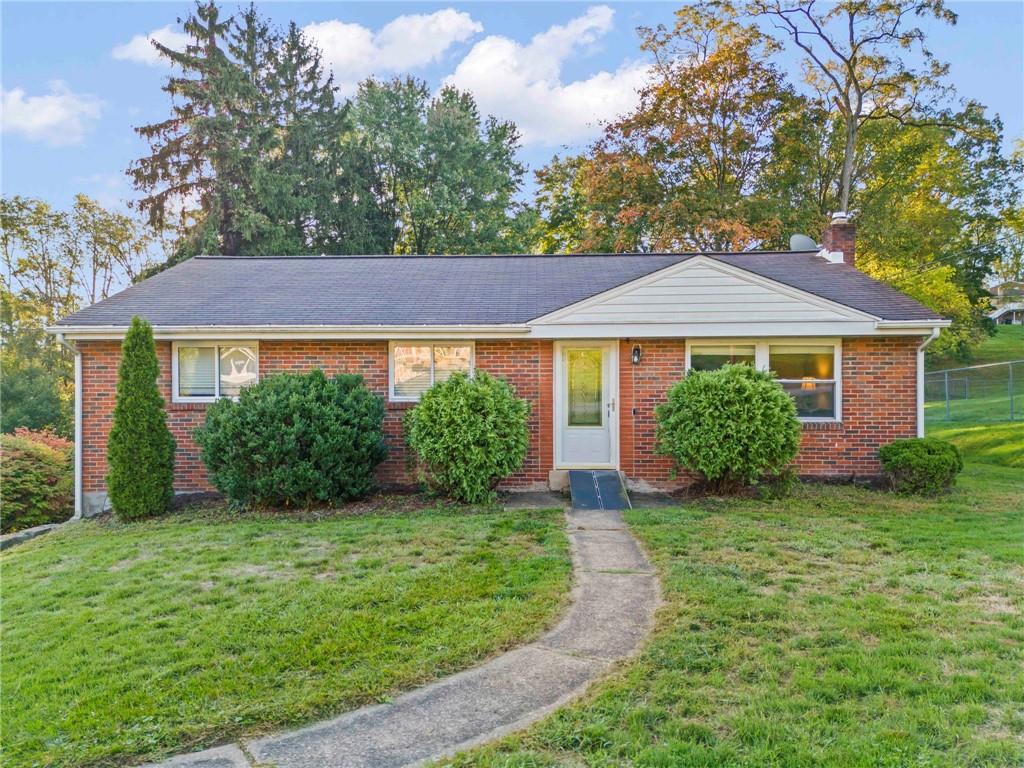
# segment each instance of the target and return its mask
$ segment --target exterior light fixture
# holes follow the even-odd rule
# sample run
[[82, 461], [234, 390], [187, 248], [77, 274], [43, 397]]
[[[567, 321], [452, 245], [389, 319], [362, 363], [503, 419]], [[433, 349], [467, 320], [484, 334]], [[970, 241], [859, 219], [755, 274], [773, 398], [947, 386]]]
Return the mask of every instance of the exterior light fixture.
[[632, 348], [631, 360], [633, 365], [638, 365], [642, 358], [642, 351], [641, 346], [638, 344]]

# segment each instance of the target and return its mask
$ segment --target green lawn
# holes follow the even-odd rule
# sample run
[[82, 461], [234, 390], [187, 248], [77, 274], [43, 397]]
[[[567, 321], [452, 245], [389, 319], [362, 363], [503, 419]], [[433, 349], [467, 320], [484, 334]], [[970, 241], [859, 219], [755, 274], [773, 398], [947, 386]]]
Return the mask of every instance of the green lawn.
[[[926, 434], [953, 442], [959, 447], [969, 461], [1024, 468], [1024, 364], [1015, 366], [1014, 390], [1015, 396], [1014, 421], [1010, 421], [1009, 381], [1006, 365], [951, 374], [950, 399], [948, 415], [940, 383], [933, 381], [926, 389], [929, 399], [925, 406]], [[1000, 326], [995, 336], [987, 339], [975, 348], [970, 364], [983, 364], [1024, 359], [1024, 326]], [[954, 359], [928, 359], [928, 371], [959, 367], [968, 364]], [[964, 378], [969, 378], [969, 389], [965, 389]]]
[[552, 766], [717, 767], [1024, 766], [1024, 473], [1012, 468], [971, 464], [951, 497], [935, 500], [910, 499], [849, 487], [805, 487], [785, 501], [699, 500], [680, 508], [631, 511], [627, 517], [662, 574], [665, 600], [652, 641], [636, 660], [623, 666], [577, 705], [567, 707], [522, 735], [457, 758], [456, 765], [498, 768]]
[[396, 692], [465, 667], [536, 635], [557, 616], [567, 597], [571, 568], [560, 511], [502, 513], [436, 509], [310, 519], [230, 516], [220, 511], [191, 512], [145, 523], [84, 522], [5, 552], [0, 559], [3, 581], [2, 631], [3, 765], [128, 765], [171, 753], [202, 748], [241, 735], [299, 723], [388, 698]]
[[927, 425], [926, 435], [950, 441], [958, 446], [968, 461], [1000, 465], [1024, 469], [1024, 421], [996, 423], [951, 424], [931, 423]]
[[928, 371], [974, 365], [1024, 359], [1024, 326], [1001, 325], [997, 327], [995, 335], [987, 338], [973, 348], [969, 359], [965, 361], [954, 357], [928, 357], [927, 366]]

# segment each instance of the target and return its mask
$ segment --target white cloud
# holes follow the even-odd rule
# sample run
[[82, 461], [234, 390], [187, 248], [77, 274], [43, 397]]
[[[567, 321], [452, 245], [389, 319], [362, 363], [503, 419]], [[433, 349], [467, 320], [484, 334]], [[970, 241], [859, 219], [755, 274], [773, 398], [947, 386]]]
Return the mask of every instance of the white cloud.
[[518, 126], [524, 142], [551, 146], [588, 140], [598, 133], [601, 123], [629, 111], [637, 102], [636, 92], [648, 78], [649, 66], [638, 62], [626, 62], [613, 72], [601, 71], [587, 78], [563, 83], [561, 77], [562, 64], [580, 48], [595, 44], [613, 28], [614, 11], [606, 6], [592, 6], [582, 15], [563, 25], [556, 25], [534, 36], [527, 45], [502, 36], [492, 35], [476, 43], [445, 83], [473, 93], [482, 112], [513, 120]]
[[112, 49], [111, 54], [114, 59], [136, 62], [152, 66], [170, 66], [170, 62], [159, 54], [151, 40], [156, 40], [165, 46], [178, 51], [184, 50], [190, 38], [186, 34], [168, 25], [148, 33], [135, 35], [127, 42]]
[[32, 141], [41, 141], [54, 146], [67, 146], [81, 143], [93, 122], [99, 118], [102, 110], [102, 101], [93, 95], [73, 93], [63, 81], [55, 80], [48, 83], [49, 93], [37, 96], [28, 96], [22, 88], [8, 90], [0, 89], [0, 127], [3, 131], [20, 135]]
[[352, 94], [360, 81], [371, 75], [385, 75], [417, 69], [438, 61], [454, 44], [465, 41], [483, 30], [483, 26], [467, 13], [448, 8], [429, 14], [410, 14], [397, 17], [376, 32], [356, 23], [347, 23], [335, 19], [306, 25], [303, 30], [322, 49], [325, 63], [335, 75], [336, 84], [344, 95]]

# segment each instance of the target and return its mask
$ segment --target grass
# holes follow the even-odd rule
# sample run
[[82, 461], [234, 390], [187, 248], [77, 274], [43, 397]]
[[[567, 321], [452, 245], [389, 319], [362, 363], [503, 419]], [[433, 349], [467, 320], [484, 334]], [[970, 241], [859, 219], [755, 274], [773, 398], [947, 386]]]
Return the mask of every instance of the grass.
[[89, 766], [133, 764], [385, 700], [397, 692], [470, 665], [539, 633], [559, 612], [567, 594], [571, 570], [561, 512], [474, 513], [445, 509], [302, 520], [283, 517], [232, 517], [221, 511], [194, 511], [145, 523], [84, 522], [3, 553], [2, 669], [4, 766]]
[[[1008, 374], [1006, 365], [951, 374], [949, 414], [948, 420], [941, 382], [934, 380], [926, 389], [931, 400], [925, 404], [926, 435], [954, 442], [969, 461], [1012, 467], [1024, 468], [1024, 365], [1016, 365], [1014, 378], [1015, 420], [1010, 422]], [[982, 364], [1024, 359], [1024, 326], [999, 326], [995, 336], [987, 339], [975, 348], [970, 364]], [[951, 358], [928, 359], [928, 371], [966, 365]], [[969, 390], [965, 390], [964, 378], [969, 378]]]
[[1024, 420], [1015, 422], [960, 424], [927, 423], [926, 435], [950, 441], [957, 445], [968, 461], [999, 465], [1024, 469]]
[[987, 338], [972, 348], [969, 359], [965, 361], [959, 358], [942, 356], [929, 357], [926, 369], [930, 371], [961, 367], [967, 365], [975, 365], [1024, 359], [1024, 326], [1002, 325], [997, 327], [995, 335]]
[[661, 572], [666, 606], [660, 611], [654, 636], [640, 656], [620, 669], [577, 705], [567, 707], [525, 733], [450, 761], [463, 768], [536, 768], [540, 766], [737, 767], [1021, 766], [1024, 754], [1024, 475], [1015, 469], [977, 464], [969, 466], [952, 496], [939, 499], [913, 499], [849, 487], [804, 487], [785, 501], [703, 500], [678, 508], [632, 511], [626, 516]]

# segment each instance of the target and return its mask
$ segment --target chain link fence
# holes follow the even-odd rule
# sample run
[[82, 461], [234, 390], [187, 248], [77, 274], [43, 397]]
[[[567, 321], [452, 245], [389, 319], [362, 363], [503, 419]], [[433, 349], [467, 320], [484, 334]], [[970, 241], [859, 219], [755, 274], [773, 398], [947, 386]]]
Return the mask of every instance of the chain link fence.
[[1010, 361], [925, 372], [925, 396], [926, 418], [929, 422], [971, 422], [976, 423], [1024, 420], [1024, 360]]

